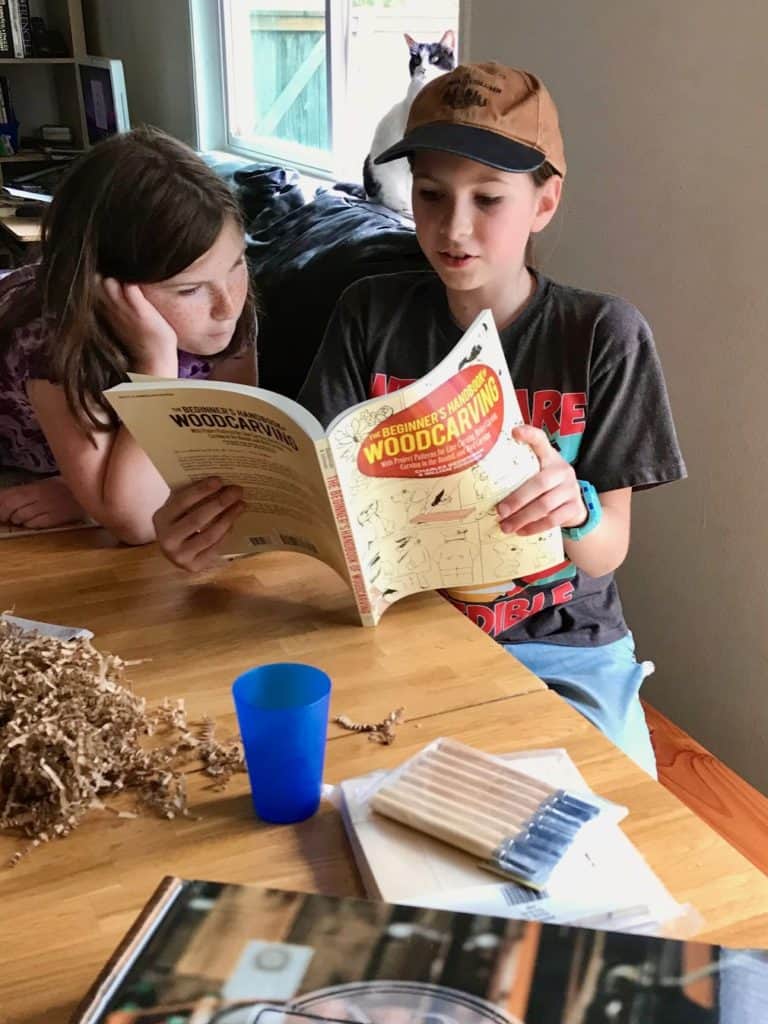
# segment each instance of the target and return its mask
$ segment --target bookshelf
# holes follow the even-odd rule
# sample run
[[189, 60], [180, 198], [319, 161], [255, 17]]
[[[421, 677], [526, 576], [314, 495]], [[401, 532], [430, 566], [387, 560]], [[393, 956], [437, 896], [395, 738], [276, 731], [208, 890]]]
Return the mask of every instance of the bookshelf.
[[[41, 124], [52, 123], [68, 125], [72, 131], [74, 147], [84, 147], [86, 138], [85, 114], [80, 87], [78, 61], [86, 56], [86, 44], [81, 0], [30, 0], [30, 15], [43, 17], [48, 28], [59, 32], [63, 38], [70, 55], [66, 57], [50, 57], [0, 58], [0, 74], [7, 78], [22, 137], [32, 137]], [[50, 162], [43, 153], [23, 150], [12, 156], [0, 156], [0, 184], [22, 163], [45, 165]]]
[[19, 64], [28, 65], [33, 64], [42, 65], [65, 64], [75, 64], [75, 59], [70, 57], [50, 58], [38, 58], [34, 57], [24, 58], [16, 58], [0, 57], [0, 64], [21, 65]]

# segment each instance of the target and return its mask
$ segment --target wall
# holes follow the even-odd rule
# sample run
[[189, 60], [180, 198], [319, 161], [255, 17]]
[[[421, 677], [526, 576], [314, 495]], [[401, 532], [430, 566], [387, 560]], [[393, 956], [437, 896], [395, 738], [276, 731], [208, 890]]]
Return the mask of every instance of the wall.
[[464, 59], [497, 59], [538, 71], [559, 103], [569, 165], [566, 204], [558, 223], [541, 245], [545, 269], [559, 279], [585, 287], [620, 293], [642, 308], [654, 328], [689, 469], [690, 480], [635, 496], [632, 553], [619, 577], [625, 606], [642, 657], [654, 659], [658, 670], [644, 690], [651, 701], [756, 786], [768, 793], [766, 672], [768, 668], [768, 595], [766, 571], [768, 486], [763, 420], [768, 374], [766, 256], [768, 233], [765, 40], [768, 35], [768, 6], [748, 1], [645, 0], [642, 4], [614, 4], [599, 0], [537, 0], [536, 4], [475, 0], [464, 5]]
[[124, 66], [129, 112], [132, 124], [148, 123], [164, 129], [178, 138], [192, 145], [196, 144], [196, 132], [190, 14], [188, 0], [82, 0], [88, 50], [90, 54], [122, 59]]

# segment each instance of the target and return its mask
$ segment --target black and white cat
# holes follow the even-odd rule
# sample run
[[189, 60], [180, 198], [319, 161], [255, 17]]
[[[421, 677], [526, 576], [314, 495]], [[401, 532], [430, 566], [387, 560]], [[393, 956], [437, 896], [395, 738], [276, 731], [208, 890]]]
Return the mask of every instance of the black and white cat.
[[404, 137], [409, 110], [414, 98], [426, 83], [455, 68], [455, 38], [453, 30], [447, 30], [438, 43], [419, 43], [406, 33], [404, 37], [409, 49], [409, 64], [410, 82], [404, 99], [395, 104], [384, 116], [377, 126], [370, 149], [363, 166], [363, 182], [368, 198], [406, 216], [412, 216], [411, 199], [412, 177], [407, 159], [403, 159], [380, 165], [373, 164], [375, 157]]

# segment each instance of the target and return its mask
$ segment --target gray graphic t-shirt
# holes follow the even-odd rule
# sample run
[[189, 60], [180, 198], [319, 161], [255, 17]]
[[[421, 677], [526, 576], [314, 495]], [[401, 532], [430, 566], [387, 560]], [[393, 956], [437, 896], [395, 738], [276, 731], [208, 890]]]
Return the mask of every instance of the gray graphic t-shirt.
[[[590, 481], [599, 492], [629, 487], [637, 490], [680, 479], [686, 475], [673, 424], [664, 379], [649, 326], [635, 307], [620, 298], [562, 286], [537, 273], [535, 293], [517, 318], [500, 333], [524, 420], [544, 430], [560, 454], [573, 465], [578, 478]], [[338, 414], [360, 401], [398, 389], [427, 373], [451, 350], [463, 333], [451, 316], [442, 282], [430, 271], [365, 278], [349, 287], [341, 297], [298, 400], [326, 425]], [[490, 585], [442, 592], [451, 602], [486, 632], [501, 643], [542, 641], [579, 646], [607, 644], [628, 633], [613, 574], [593, 579], [566, 561], [534, 576]]]

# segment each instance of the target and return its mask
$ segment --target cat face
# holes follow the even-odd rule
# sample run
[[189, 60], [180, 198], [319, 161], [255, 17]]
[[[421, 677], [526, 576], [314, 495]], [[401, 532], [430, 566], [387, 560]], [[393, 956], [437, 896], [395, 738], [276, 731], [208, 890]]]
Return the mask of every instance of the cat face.
[[409, 50], [409, 73], [412, 79], [416, 77], [422, 77], [425, 82], [441, 74], [451, 70], [455, 67], [455, 39], [453, 31], [447, 30], [438, 43], [419, 43], [406, 33], [405, 37]]

